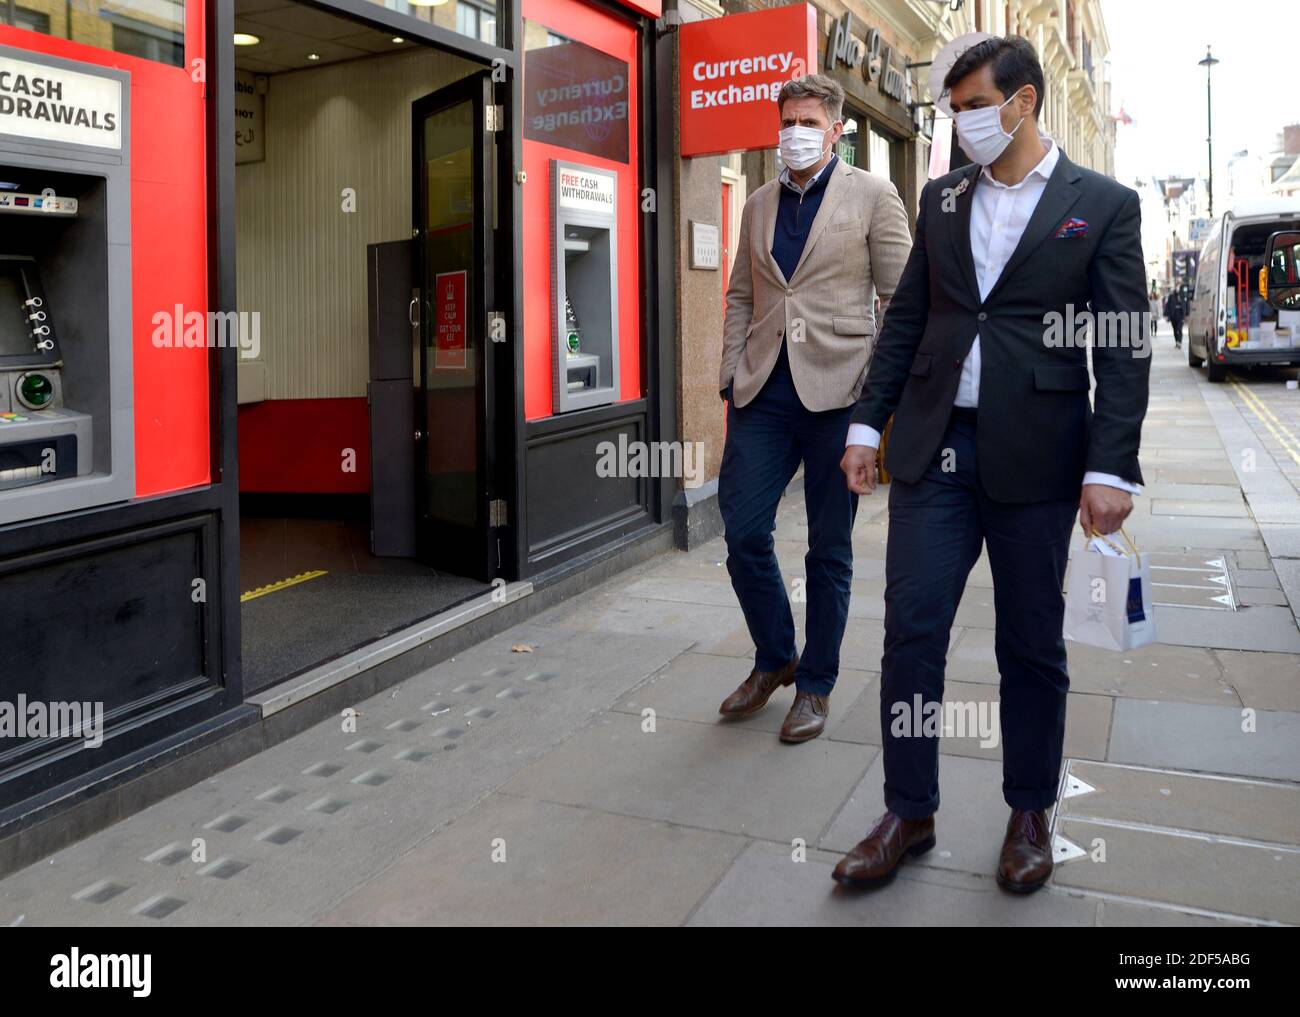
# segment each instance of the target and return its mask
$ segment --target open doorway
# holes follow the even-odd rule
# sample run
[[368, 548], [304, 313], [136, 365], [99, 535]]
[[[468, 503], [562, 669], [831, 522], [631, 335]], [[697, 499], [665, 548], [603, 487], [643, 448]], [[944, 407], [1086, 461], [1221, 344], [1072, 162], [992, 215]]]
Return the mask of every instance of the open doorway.
[[485, 592], [499, 567], [491, 541], [495, 504], [492, 356], [484, 356], [486, 310], [497, 272], [510, 270], [496, 261], [495, 140], [484, 119], [493, 86], [481, 64], [309, 5], [273, 0], [236, 0], [237, 69], [236, 268], [238, 308], [254, 331], [239, 362], [240, 586], [244, 689], [253, 693]]

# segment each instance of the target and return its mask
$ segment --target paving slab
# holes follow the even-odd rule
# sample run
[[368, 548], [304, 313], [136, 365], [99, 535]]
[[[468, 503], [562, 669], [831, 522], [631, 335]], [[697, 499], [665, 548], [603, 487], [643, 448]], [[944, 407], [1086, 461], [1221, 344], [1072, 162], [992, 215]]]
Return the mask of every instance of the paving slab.
[[658, 926], [682, 924], [695, 905], [725, 873], [748, 841], [736, 836], [496, 793], [406, 854], [386, 871], [354, 890], [320, 919], [323, 925], [478, 926]]
[[[340, 893], [369, 877], [558, 743], [628, 688], [687, 648], [682, 642], [655, 637], [592, 633], [579, 645], [551, 628], [526, 622], [355, 706], [355, 730], [346, 729], [342, 718], [328, 720], [4, 879], [0, 893], [0, 926], [23, 914], [25, 924], [108, 926], [120, 925], [297, 924], [323, 911]], [[137, 910], [157, 897], [169, 901], [170, 912]], [[195, 837], [203, 839], [204, 860], [191, 860]], [[533, 645], [533, 654], [512, 653], [512, 645]]]
[[1274, 606], [1256, 606], [1234, 611], [1205, 610], [1188, 607], [1160, 607], [1156, 613], [1156, 629], [1158, 641], [1168, 644], [1291, 653], [1300, 652], [1300, 630], [1291, 609]]
[[1256, 729], [1250, 733], [1242, 731], [1247, 719], [1242, 708], [1120, 699], [1115, 704], [1108, 760], [1182, 770], [1294, 780], [1300, 775], [1300, 712], [1256, 711], [1250, 719]]
[[[794, 686], [777, 689], [763, 710], [753, 716], [739, 720], [730, 720], [719, 716], [718, 706], [748, 674], [748, 666], [728, 657], [687, 653], [676, 659], [667, 667], [622, 696], [614, 706], [614, 710], [639, 716], [649, 708], [659, 717], [694, 722], [711, 726], [734, 726], [753, 731], [779, 732], [795, 694]], [[827, 723], [827, 735], [833, 736], [857, 700], [869, 691], [871, 699], [878, 697], [877, 675], [870, 672], [842, 669], [830, 698], [830, 716]]]
[[[908, 862], [908, 868], [925, 867], [965, 872], [990, 877], [995, 873], [1001, 845], [1010, 811], [1002, 796], [1002, 768], [1000, 762], [984, 759], [945, 756], [940, 759], [940, 807], [935, 816], [937, 846], [923, 857]], [[862, 840], [885, 809], [883, 797], [884, 773], [883, 757], [877, 755], [865, 775], [845, 801], [830, 827], [816, 844], [818, 848], [842, 855]]]
[[1275, 710], [1300, 712], [1300, 655], [1215, 650], [1215, 655], [1222, 668], [1227, 682], [1236, 692], [1242, 705], [1259, 710]]
[[639, 716], [607, 713], [512, 779], [502, 790], [515, 796], [552, 801], [788, 843], [796, 836], [814, 842], [873, 759], [876, 750], [823, 738], [799, 745], [784, 745], [767, 732], [658, 719], [653, 733], [644, 732]]
[[1058, 817], [1098, 820], [1220, 835], [1229, 838], [1282, 845], [1300, 846], [1300, 784], [1239, 778], [1103, 763], [1074, 759], [1068, 765], [1069, 774], [1094, 790], [1066, 797], [1058, 805]]
[[691, 917], [690, 926], [742, 925], [747, 926], [921, 926], [1093, 926], [1098, 902], [1048, 890], [1025, 897], [1010, 895], [998, 889], [993, 879], [907, 866], [891, 885], [872, 891], [854, 891], [838, 886], [830, 877], [838, 857], [810, 851], [805, 862], [793, 862], [790, 848], [760, 843], [747, 848]]
[[1097, 923], [1098, 927], [1181, 927], [1214, 928], [1254, 926], [1259, 923], [1214, 917], [1193, 912], [1183, 911], [1173, 907], [1152, 906], [1101, 898], [1098, 902]]
[[1089, 853], [1055, 867], [1052, 880], [1057, 889], [1077, 888], [1201, 909], [1232, 918], [1256, 919], [1276, 923], [1300, 923], [1300, 852], [1232, 843], [1202, 835], [1178, 835], [1063, 818], [1057, 823], [1057, 832]]
[[1220, 500], [1175, 500], [1159, 498], [1153, 498], [1151, 505], [1151, 515], [1159, 517], [1172, 517], [1180, 519], [1188, 517], [1205, 517], [1242, 519], [1251, 517], [1249, 509], [1241, 500], [1232, 501]]

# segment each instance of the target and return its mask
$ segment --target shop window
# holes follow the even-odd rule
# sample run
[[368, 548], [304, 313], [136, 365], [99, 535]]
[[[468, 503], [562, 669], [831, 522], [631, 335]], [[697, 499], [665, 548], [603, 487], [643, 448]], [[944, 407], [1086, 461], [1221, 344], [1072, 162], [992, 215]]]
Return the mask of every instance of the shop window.
[[506, 46], [506, 40], [502, 27], [504, 22], [501, 5], [490, 0], [369, 0], [367, 1], [416, 19], [495, 46]]
[[563, 36], [536, 22], [525, 20], [525, 85], [524, 138], [625, 163], [629, 157], [629, 64], [578, 41]]
[[185, 0], [79, 0], [74, 4], [44, 4], [44, 11], [18, 5], [10, 0], [0, 0], [0, 23], [174, 66], [182, 66], [184, 61]]
[[858, 166], [857, 152], [859, 140], [857, 120], [847, 115], [844, 120], [844, 129], [836, 144], [836, 154], [841, 161], [851, 166]]
[[497, 12], [494, 6], [466, 2], [462, 0], [456, 5], [456, 30], [460, 33], [491, 44], [497, 44]]

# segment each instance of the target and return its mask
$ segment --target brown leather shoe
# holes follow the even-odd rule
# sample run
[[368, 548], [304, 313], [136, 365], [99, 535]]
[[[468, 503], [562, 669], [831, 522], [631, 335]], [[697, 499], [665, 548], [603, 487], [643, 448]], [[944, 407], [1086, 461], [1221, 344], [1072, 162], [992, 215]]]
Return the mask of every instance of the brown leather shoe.
[[1052, 847], [1045, 811], [1013, 810], [1002, 847], [996, 880], [1002, 888], [1015, 893], [1030, 893], [1040, 888], [1050, 876], [1053, 869]]
[[732, 719], [747, 717], [761, 710], [778, 687], [790, 685], [794, 682], [798, 659], [797, 653], [788, 664], [778, 670], [768, 671], [753, 670], [745, 680], [720, 706], [719, 713]]
[[844, 885], [858, 888], [879, 887], [892, 881], [904, 857], [922, 855], [936, 845], [933, 815], [919, 820], [903, 819], [888, 810], [876, 823], [867, 837], [855, 846], [838, 864], [833, 873], [833, 879]]
[[783, 743], [801, 743], [815, 738], [823, 732], [829, 712], [829, 701], [827, 696], [798, 691], [794, 701], [783, 723], [779, 737]]

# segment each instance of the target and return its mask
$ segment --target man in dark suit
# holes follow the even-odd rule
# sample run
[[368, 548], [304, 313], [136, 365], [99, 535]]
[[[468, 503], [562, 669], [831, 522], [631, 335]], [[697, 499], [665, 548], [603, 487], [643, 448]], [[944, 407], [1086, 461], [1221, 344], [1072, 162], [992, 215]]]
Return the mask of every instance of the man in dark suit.
[[[1012, 809], [996, 874], [1001, 887], [1025, 893], [1042, 886], [1053, 870], [1047, 813], [1055, 803], [1062, 753], [1068, 680], [1063, 636], [1063, 579], [1075, 511], [1085, 532], [1113, 533], [1124, 522], [1141, 481], [1137, 452], [1147, 402], [1150, 346], [1143, 317], [1149, 312], [1136, 192], [1072, 163], [1036, 126], [1045, 85], [1037, 56], [1023, 37], [992, 37], [961, 52], [944, 82], [959, 142], [973, 164], [930, 182], [922, 192], [914, 246], [885, 318], [841, 462], [851, 491], [865, 495], [875, 489], [878, 434], [894, 416], [885, 464], [891, 475], [881, 692], [886, 814], [834, 871], [837, 881], [859, 887], [890, 880], [902, 859], [935, 845], [933, 814], [939, 806], [937, 736], [914, 715], [921, 704], [941, 704], [951, 625], [970, 570], [986, 544], [994, 583], [1005, 801]], [[1075, 324], [1090, 312], [1101, 324], [1093, 340], [1094, 398], [1090, 406], [1086, 332]]]

